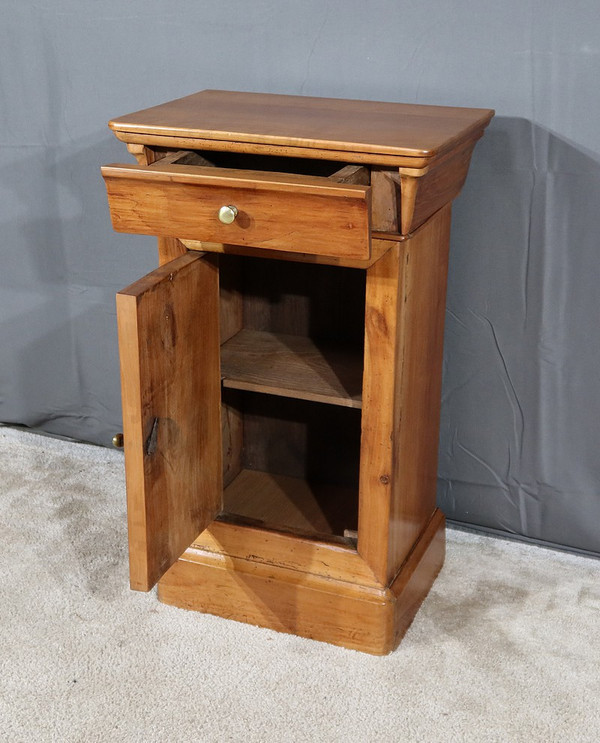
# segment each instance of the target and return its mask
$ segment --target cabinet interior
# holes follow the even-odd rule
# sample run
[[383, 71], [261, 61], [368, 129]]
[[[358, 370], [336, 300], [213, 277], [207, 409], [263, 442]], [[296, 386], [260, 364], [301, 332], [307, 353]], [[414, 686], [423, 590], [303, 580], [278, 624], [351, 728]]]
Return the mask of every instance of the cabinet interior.
[[224, 495], [222, 519], [252, 523], [268, 528], [334, 539], [357, 529], [359, 466], [364, 335], [365, 276], [364, 270], [228, 255], [219, 257]]

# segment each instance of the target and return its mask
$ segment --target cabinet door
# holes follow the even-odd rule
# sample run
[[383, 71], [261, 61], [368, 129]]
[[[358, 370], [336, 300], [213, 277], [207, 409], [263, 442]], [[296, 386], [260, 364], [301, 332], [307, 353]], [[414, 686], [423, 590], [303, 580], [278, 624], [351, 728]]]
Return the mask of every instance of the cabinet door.
[[188, 253], [164, 265], [117, 294], [117, 310], [120, 352], [127, 496], [131, 588], [148, 591], [220, 511], [222, 499], [218, 296], [218, 268], [201, 254]]

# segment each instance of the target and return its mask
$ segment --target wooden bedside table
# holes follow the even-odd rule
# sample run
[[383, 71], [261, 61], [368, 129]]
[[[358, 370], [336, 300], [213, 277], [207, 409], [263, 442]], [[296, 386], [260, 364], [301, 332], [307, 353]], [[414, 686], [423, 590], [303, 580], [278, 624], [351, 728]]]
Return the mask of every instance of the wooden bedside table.
[[158, 236], [160, 267], [117, 295], [132, 589], [149, 590], [157, 581], [160, 601], [384, 655], [398, 644], [441, 567], [444, 559], [444, 517], [435, 506], [442, 352], [451, 203], [465, 180], [473, 147], [491, 119], [493, 111], [204, 90], [197, 94], [111, 121], [110, 126], [139, 162], [102, 168], [115, 230]]

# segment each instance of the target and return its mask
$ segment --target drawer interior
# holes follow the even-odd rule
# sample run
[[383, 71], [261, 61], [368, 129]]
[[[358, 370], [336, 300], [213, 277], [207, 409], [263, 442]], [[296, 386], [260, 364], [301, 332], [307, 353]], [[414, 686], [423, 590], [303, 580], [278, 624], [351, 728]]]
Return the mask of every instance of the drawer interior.
[[155, 152], [156, 161], [152, 165], [159, 166], [168, 164], [210, 166], [218, 168], [246, 170], [250, 171], [294, 174], [330, 178], [332, 181], [365, 185], [370, 185], [370, 167], [320, 159], [287, 157], [227, 151], [187, 150], [175, 151], [157, 148]]

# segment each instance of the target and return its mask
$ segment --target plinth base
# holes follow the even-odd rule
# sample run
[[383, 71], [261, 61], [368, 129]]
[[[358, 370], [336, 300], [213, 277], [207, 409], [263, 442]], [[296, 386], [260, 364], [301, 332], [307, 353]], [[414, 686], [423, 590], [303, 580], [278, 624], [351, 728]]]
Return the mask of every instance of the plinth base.
[[277, 563], [235, 558], [225, 553], [198, 549], [189, 550], [171, 568], [159, 582], [158, 596], [162, 602], [179, 607], [208, 613], [377, 655], [384, 655], [395, 649], [408, 628], [443, 564], [445, 552], [445, 518], [437, 508], [432, 518], [392, 583], [386, 587], [376, 584], [356, 583], [357, 576], [350, 574], [334, 578], [287, 567]]

